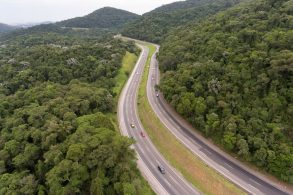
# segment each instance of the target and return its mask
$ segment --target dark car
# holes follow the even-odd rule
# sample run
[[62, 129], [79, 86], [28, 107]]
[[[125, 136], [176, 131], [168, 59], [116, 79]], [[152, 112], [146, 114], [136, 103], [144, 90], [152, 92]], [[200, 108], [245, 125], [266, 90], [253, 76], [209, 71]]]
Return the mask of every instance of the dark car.
[[145, 137], [145, 134], [142, 132], [140, 132], [141, 136], [144, 137]]
[[166, 172], [163, 166], [159, 165], [158, 168], [159, 171], [163, 174], [167, 173]]

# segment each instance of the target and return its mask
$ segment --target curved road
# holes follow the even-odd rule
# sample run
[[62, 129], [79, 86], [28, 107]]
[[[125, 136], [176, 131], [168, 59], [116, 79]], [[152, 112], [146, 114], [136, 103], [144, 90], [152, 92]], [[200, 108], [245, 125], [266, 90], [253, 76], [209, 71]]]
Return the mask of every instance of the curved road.
[[[205, 163], [216, 170], [227, 178], [250, 194], [257, 194], [274, 195], [293, 194], [286, 188], [267, 179], [258, 173], [256, 173], [246, 167], [236, 160], [208, 142], [200, 135], [193, 130], [191, 126], [178, 115], [165, 101], [161, 93], [157, 98], [157, 93], [154, 86], [159, 83], [160, 78], [157, 59], [156, 58], [156, 53], [152, 57], [151, 64], [147, 86], [147, 96], [153, 110], [164, 125], [168, 128], [171, 133], [196, 155], [200, 157]], [[157, 46], [157, 53], [159, 49], [159, 46]]]
[[[175, 170], [169, 165], [165, 159], [161, 156], [152, 143], [145, 132], [139, 118], [137, 111], [137, 94], [139, 86], [139, 82], [142, 76], [145, 64], [146, 64], [149, 51], [147, 47], [140, 45], [138, 45], [142, 50], [141, 54], [137, 63], [131, 75], [122, 92], [119, 100], [118, 111], [118, 117], [120, 129], [123, 135], [134, 138], [136, 142], [133, 146], [137, 154], [138, 158], [138, 167], [153, 189], [157, 194], [187, 195], [196, 194], [201, 194], [190, 184]], [[158, 164], [164, 167], [166, 171], [166, 174], [161, 174], [158, 169]], [[145, 133], [145, 137], [141, 136], [141, 132]], [[130, 126], [134, 123], [134, 128]]]

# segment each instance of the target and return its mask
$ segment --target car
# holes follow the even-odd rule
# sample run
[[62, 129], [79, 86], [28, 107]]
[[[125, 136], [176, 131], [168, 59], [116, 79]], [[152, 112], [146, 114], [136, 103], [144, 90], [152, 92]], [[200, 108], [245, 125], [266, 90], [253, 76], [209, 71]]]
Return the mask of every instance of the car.
[[131, 128], [133, 128], [135, 127], [134, 123], [131, 123], [130, 127], [131, 125]]
[[142, 137], [145, 137], [145, 134], [141, 131], [140, 133]]
[[160, 174], [165, 174], [166, 172], [163, 166], [159, 165], [158, 166], [158, 170], [162, 173]]
[[159, 94], [157, 92], [156, 97], [159, 97]]

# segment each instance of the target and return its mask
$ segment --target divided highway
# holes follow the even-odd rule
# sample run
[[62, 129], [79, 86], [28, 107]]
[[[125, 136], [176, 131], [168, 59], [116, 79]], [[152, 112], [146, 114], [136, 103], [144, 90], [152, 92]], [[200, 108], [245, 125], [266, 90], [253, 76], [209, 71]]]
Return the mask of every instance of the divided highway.
[[[255, 194], [259, 195], [263, 194], [268, 195], [274, 195], [293, 194], [293, 192], [291, 192], [284, 187], [270, 181], [257, 173], [256, 173], [244, 166], [239, 162], [208, 142], [200, 135], [193, 130], [191, 126], [180, 117], [166, 102], [163, 98], [162, 94], [158, 94], [155, 90], [155, 85], [159, 83], [160, 78], [157, 59], [156, 58], [156, 53], [152, 57], [151, 64], [147, 86], [147, 96], [153, 110], [161, 121], [178, 140], [204, 161], [208, 165], [216, 170], [237, 185], [242, 188], [250, 194]], [[157, 53], [159, 49], [159, 46], [157, 46]]]
[[[194, 187], [190, 184], [175, 170], [171, 167], [168, 163], [159, 153], [152, 143], [145, 131], [140, 121], [137, 110], [137, 95], [141, 78], [143, 73], [144, 68], [148, 58], [149, 50], [148, 48], [142, 45], [138, 45], [142, 50], [141, 54], [135, 67], [131, 75], [122, 92], [119, 100], [118, 111], [118, 117], [120, 129], [123, 135], [131, 137], [137, 141], [133, 146], [137, 154], [138, 158], [138, 167], [153, 189], [157, 194], [187, 195], [200, 194]], [[163, 174], [157, 169], [159, 165], [164, 167], [166, 172], [167, 173]]]

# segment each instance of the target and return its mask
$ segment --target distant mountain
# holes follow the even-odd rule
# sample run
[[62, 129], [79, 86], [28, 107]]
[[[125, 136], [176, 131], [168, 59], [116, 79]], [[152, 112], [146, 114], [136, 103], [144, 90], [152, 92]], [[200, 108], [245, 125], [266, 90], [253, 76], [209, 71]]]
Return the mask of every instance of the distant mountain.
[[126, 25], [122, 30], [122, 34], [134, 38], [144, 40], [157, 43], [161, 41], [171, 29], [178, 27], [192, 21], [192, 22], [199, 21], [220, 11], [222, 11], [240, 2], [246, 0], [187, 0], [189, 1], [177, 2], [162, 6], [150, 12], [145, 14], [139, 19]]
[[7, 32], [15, 29], [18, 27], [8, 25], [6, 24], [0, 23], [0, 33], [5, 32]]
[[126, 11], [114, 8], [109, 7], [105, 7], [95, 11], [92, 13], [83, 17], [79, 17], [63, 21], [57, 23], [57, 25], [64, 27], [85, 28], [102, 28], [113, 29], [118, 28], [129, 22], [133, 21], [139, 18], [140, 16], [136, 14]]
[[46, 22], [35, 22], [23, 23], [17, 24], [14, 26], [21, 28], [29, 28], [34, 26], [46, 24], [50, 24], [54, 22], [48, 21], [44, 21]]

